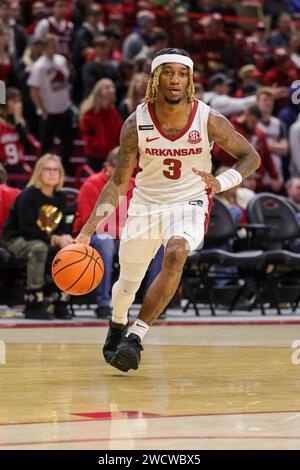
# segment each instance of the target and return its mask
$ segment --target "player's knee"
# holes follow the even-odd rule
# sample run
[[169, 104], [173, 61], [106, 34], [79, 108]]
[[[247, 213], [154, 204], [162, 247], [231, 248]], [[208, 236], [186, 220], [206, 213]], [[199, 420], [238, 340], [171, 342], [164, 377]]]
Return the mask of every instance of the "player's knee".
[[166, 268], [172, 270], [181, 270], [185, 262], [188, 253], [185, 249], [184, 245], [180, 243], [174, 243], [170, 246], [167, 246], [164, 257], [164, 263], [163, 263]]

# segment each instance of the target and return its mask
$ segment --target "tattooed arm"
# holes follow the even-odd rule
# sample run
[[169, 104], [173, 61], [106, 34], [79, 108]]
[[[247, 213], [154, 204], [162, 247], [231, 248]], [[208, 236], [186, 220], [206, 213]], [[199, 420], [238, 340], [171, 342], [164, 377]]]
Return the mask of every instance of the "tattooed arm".
[[125, 122], [122, 128], [120, 138], [120, 148], [118, 161], [114, 175], [109, 180], [104, 187], [88, 220], [77, 237], [75, 241], [79, 243], [89, 243], [91, 235], [95, 232], [97, 225], [104, 219], [111, 215], [119, 204], [119, 198], [127, 193], [132, 173], [136, 163], [136, 158], [138, 150], [138, 137], [136, 125], [136, 116], [134, 112]]
[[[247, 178], [252, 173], [260, 166], [260, 156], [254, 148], [242, 135], [237, 132], [227, 118], [211, 108], [208, 120], [208, 132], [209, 140], [213, 141], [238, 161], [233, 167], [235, 169], [242, 175], [243, 179]], [[221, 187], [219, 181], [212, 175], [205, 172], [195, 170], [193, 171], [204, 179], [208, 186], [212, 187], [214, 192], [219, 192]]]

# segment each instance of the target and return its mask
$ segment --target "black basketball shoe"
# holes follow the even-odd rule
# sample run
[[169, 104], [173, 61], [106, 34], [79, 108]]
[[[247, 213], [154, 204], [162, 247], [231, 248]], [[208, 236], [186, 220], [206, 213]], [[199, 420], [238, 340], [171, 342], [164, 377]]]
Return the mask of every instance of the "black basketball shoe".
[[139, 365], [141, 357], [140, 351], [143, 350], [143, 346], [141, 344], [141, 340], [139, 336], [133, 333], [130, 333], [129, 336], [124, 336], [121, 340], [118, 346], [115, 354], [113, 358], [110, 363], [114, 367], [126, 373], [130, 368], [136, 370]]
[[127, 332], [128, 326], [128, 321], [126, 325], [116, 323], [110, 320], [109, 327], [107, 335], [103, 349], [103, 353], [106, 363], [110, 363], [116, 352], [118, 345], [122, 338]]

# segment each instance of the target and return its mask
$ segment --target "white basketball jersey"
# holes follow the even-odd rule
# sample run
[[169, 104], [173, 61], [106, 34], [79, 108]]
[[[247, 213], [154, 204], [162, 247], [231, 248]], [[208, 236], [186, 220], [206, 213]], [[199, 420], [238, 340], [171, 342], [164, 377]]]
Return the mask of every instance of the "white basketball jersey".
[[[136, 177], [136, 186], [134, 190], [128, 214], [133, 216], [136, 212], [136, 205], [152, 206], [149, 208], [145, 207], [145, 213], [156, 211], [155, 205], [172, 206], [190, 201], [207, 198], [204, 184], [199, 176], [194, 174], [192, 167], [207, 172], [211, 172], [211, 146], [208, 137], [207, 124], [210, 107], [201, 101], [195, 99], [189, 120], [184, 130], [175, 136], [168, 136], [160, 126], [155, 116], [154, 109], [151, 103], [142, 104], [137, 107], [136, 114], [139, 154], [139, 166], [141, 170]], [[140, 206], [138, 211], [141, 215], [143, 211]]]

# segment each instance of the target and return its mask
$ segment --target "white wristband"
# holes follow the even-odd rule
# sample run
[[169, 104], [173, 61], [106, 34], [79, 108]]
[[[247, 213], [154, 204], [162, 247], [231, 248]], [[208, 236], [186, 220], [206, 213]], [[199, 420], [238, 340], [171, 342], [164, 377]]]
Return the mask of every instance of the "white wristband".
[[219, 182], [221, 186], [221, 188], [220, 192], [222, 192], [226, 191], [231, 188], [238, 185], [242, 182], [243, 179], [241, 174], [236, 170], [232, 168], [228, 170], [227, 170], [216, 177], [216, 178]]

